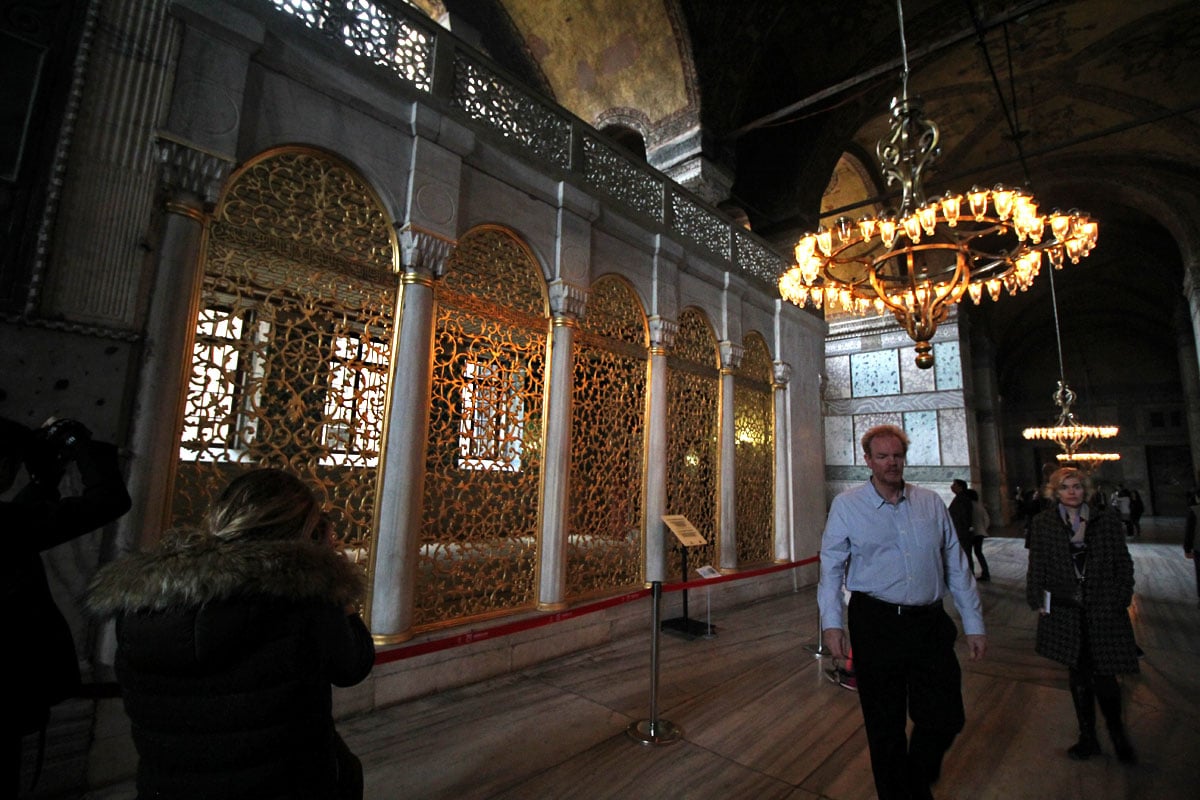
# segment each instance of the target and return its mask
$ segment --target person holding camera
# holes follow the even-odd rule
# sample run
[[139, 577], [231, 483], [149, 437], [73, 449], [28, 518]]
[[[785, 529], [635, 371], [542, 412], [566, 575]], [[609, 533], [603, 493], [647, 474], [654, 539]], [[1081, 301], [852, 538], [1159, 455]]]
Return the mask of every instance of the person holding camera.
[[1079, 727], [1079, 740], [1066, 751], [1069, 758], [1082, 761], [1102, 752], [1096, 735], [1096, 704], [1103, 713], [1118, 760], [1124, 763], [1136, 763], [1136, 754], [1128, 739], [1122, 719], [1121, 690], [1116, 675], [1138, 672], [1137, 648], [1128, 612], [1134, 588], [1134, 567], [1126, 543], [1123, 523], [1113, 512], [1086, 503], [1089, 486], [1085, 475], [1075, 467], [1057, 469], [1049, 478], [1045, 493], [1055, 501], [1053, 506], [1034, 517], [1031, 528], [1026, 591], [1028, 605], [1039, 612], [1035, 652], [1069, 667], [1069, 686]]
[[[10, 693], [4, 717], [8, 750], [9, 785], [14, 797], [19, 793], [23, 736], [45, 729], [51, 707], [77, 692], [81, 679], [71, 628], [54, 601], [40, 553], [93, 531], [122, 516], [132, 505], [119, 468], [117, 447], [93, 439], [88, 428], [74, 420], [55, 420], [35, 431], [13, 420], [0, 418], [0, 494], [10, 491], [23, 464], [30, 479], [10, 500], [0, 502], [0, 514], [9, 533], [3, 570], [5, 593], [10, 614], [7, 639], [21, 648], [21, 656], [10, 660], [10, 684], [18, 689]], [[74, 496], [60, 496], [59, 486], [64, 473], [72, 464], [78, 471], [83, 490]]]
[[333, 722], [331, 685], [350, 686], [366, 678], [374, 664], [374, 644], [356, 608], [364, 594], [364, 574], [334, 547], [327, 520], [313, 492], [295, 476], [278, 469], [254, 469], [232, 480], [209, 510], [204, 530], [169, 531], [153, 551], [132, 554], [104, 567], [93, 582], [88, 603], [95, 614], [116, 616], [117, 648], [115, 666], [138, 755], [137, 784], [139, 797], [173, 799], [362, 798], [362, 765], [338, 736]]

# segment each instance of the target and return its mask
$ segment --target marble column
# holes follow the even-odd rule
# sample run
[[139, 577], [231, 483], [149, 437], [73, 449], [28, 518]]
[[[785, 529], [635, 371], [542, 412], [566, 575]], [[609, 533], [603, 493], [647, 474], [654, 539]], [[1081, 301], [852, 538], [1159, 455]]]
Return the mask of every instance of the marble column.
[[566, 563], [566, 536], [569, 525], [568, 517], [571, 464], [570, 460], [573, 399], [573, 341], [578, 319], [584, 311], [586, 292], [580, 288], [558, 279], [548, 286], [552, 318], [547, 361], [549, 367], [547, 379], [548, 392], [545, 411], [540, 544], [539, 552], [537, 609], [547, 611], [565, 609]]
[[415, 582], [422, 523], [426, 452], [429, 426], [434, 332], [434, 280], [444, 274], [445, 262], [453, 247], [452, 241], [407, 224], [399, 232], [403, 273], [397, 303], [398, 325], [388, 397], [388, 421], [381, 481], [369, 622], [376, 642], [387, 645], [411, 639], [415, 604], [411, 589]]
[[648, 321], [650, 339], [647, 394], [646, 449], [646, 467], [644, 497], [645, 567], [647, 582], [666, 581], [667, 530], [662, 518], [666, 510], [667, 436], [667, 354], [678, 331], [678, 323], [658, 316], [651, 316]]
[[736, 515], [736, 474], [735, 455], [736, 451], [734, 385], [734, 370], [739, 368], [744, 348], [729, 341], [721, 341], [719, 345], [721, 361], [720, 379], [719, 428], [719, 488], [718, 507], [719, 529], [719, 551], [717, 555], [720, 570], [735, 569], [737, 565]]
[[[1189, 435], [1189, 444], [1193, 457], [1193, 469], [1200, 469], [1200, 345], [1200, 265], [1191, 265], [1185, 270], [1184, 291], [1187, 303], [1187, 320], [1180, 320], [1176, 324], [1181, 383], [1183, 391]], [[1200, 478], [1193, 474], [1192, 479], [1200, 484]]]
[[231, 169], [231, 162], [171, 141], [160, 141], [161, 180], [167, 197], [166, 211], [145, 330], [129, 441], [130, 457], [127, 482], [135, 506], [119, 521], [119, 550], [134, 549], [157, 538], [165, 527], [170, 484], [178, 458], [176, 422], [190, 364], [188, 347], [196, 317], [203, 245], [211, 206]]
[[795, 559], [793, 553], [790, 509], [792, 505], [790, 463], [788, 456], [790, 439], [790, 419], [788, 413], [787, 394], [791, 373], [790, 365], [783, 362], [773, 362], [773, 379], [774, 429], [773, 433], [774, 453], [774, 560], [781, 564]]

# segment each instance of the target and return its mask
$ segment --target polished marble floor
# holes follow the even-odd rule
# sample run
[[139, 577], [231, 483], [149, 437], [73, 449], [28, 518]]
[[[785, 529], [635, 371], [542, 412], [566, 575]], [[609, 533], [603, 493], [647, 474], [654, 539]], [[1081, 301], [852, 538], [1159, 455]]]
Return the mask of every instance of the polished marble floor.
[[[719, 632], [710, 640], [660, 636], [659, 721], [677, 726], [683, 734], [673, 744], [645, 745], [628, 736], [627, 727], [650, 716], [650, 607], [645, 634], [558, 659], [506, 677], [414, 700], [338, 724], [349, 745], [363, 759], [369, 800], [442, 798], [579, 799], [636, 797], [870, 800], [874, 795], [857, 696], [824, 678], [829, 662], [809, 652], [818, 635], [814, 586], [727, 611], [712, 619]], [[1104, 740], [1105, 754], [1080, 764], [1064, 757], [1076, 734], [1064, 669], [1033, 654], [1034, 615], [1023, 602], [1025, 552], [1021, 538], [992, 537], [985, 546], [994, 580], [981, 586], [990, 638], [988, 659], [963, 665], [968, 724], [951, 751], [934, 794], [941, 800], [1135, 800], [1196, 798], [1196, 765], [1200, 750], [1200, 617], [1191, 562], [1182, 557], [1182, 520], [1148, 520], [1142, 537], [1131, 545], [1137, 568], [1137, 594], [1132, 612], [1140, 645], [1145, 651], [1141, 674], [1123, 679], [1127, 721], [1141, 760], [1135, 767], [1118, 764]]]

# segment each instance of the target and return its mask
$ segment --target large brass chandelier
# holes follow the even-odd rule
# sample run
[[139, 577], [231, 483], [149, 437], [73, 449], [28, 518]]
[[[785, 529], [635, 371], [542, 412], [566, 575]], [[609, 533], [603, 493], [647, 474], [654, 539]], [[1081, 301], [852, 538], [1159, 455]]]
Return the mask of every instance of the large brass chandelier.
[[1028, 288], [1047, 259], [1056, 270], [1087, 256], [1097, 243], [1098, 223], [1080, 211], [1041, 213], [1032, 193], [997, 185], [991, 189], [974, 188], [964, 195], [947, 191], [941, 198], [926, 199], [922, 176], [940, 153], [938, 126], [924, 116], [920, 98], [909, 98], [907, 87], [909, 71], [901, 0], [897, 0], [903, 65], [901, 93], [892, 100], [889, 133], [879, 141], [876, 151], [888, 186], [899, 183], [902, 193], [899, 213], [863, 217], [856, 221], [841, 216], [834, 224], [803, 236], [795, 247], [796, 263], [779, 278], [780, 296], [793, 303], [859, 314], [891, 312], [916, 344], [916, 365], [928, 369], [934, 362], [930, 340], [951, 309], [966, 293], [978, 305], [985, 290], [994, 302], [1006, 290], [1010, 295]]

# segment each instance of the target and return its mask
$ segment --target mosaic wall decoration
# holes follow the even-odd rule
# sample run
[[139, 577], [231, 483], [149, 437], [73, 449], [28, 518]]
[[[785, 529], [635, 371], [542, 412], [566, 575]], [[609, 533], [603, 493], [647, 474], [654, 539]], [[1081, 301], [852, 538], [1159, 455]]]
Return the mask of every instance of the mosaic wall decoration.
[[648, 349], [647, 321], [635, 293], [625, 280], [614, 276], [598, 279], [589, 292], [586, 310], [575, 336], [567, 558], [566, 593], [569, 598], [587, 597], [641, 584], [644, 574], [642, 521], [644, 426]]
[[759, 333], [752, 332], [745, 337], [743, 359], [734, 374], [735, 484], [736, 549], [738, 565], [771, 561], [774, 555], [774, 414], [771, 358], [764, 339]]

